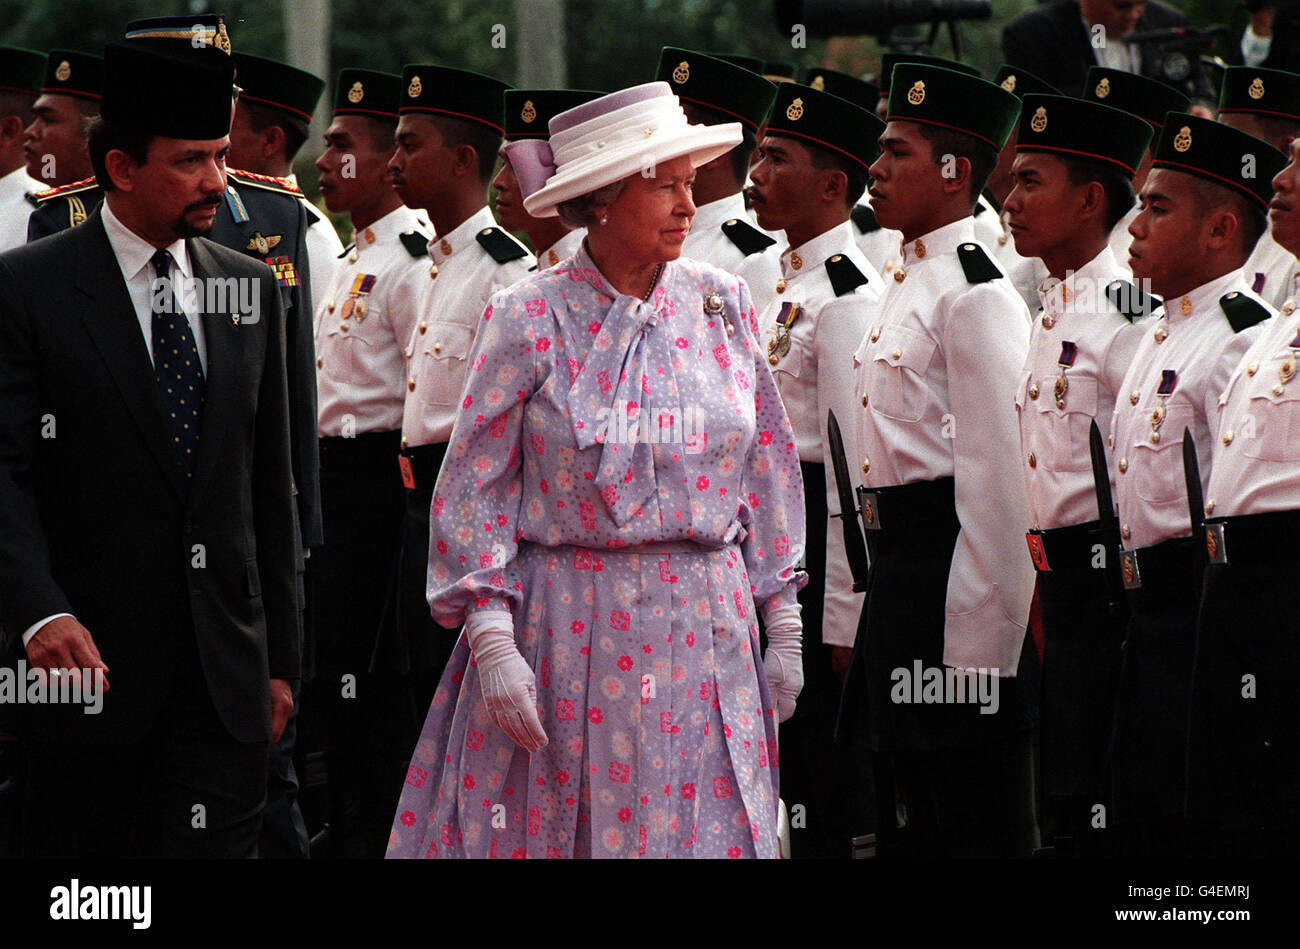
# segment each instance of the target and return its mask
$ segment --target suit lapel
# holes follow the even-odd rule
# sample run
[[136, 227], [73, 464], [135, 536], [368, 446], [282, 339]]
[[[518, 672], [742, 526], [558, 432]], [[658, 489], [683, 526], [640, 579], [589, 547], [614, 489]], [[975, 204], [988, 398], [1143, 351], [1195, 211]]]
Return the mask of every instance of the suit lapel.
[[[237, 288], [232, 286], [224, 307], [213, 311], [204, 310], [202, 319], [207, 351], [207, 364], [202, 429], [193, 479], [191, 498], [200, 496], [214, 469], [218, 467], [225, 434], [229, 427], [230, 416], [242, 401], [234, 395], [240, 385], [241, 351], [239, 335], [241, 327], [232, 318], [238, 312], [239, 296]], [[216, 262], [201, 241], [191, 239], [186, 242], [196, 284], [205, 295], [204, 304], [216, 303], [207, 292], [210, 278], [228, 280], [222, 275]]]
[[144, 440], [172, 487], [180, 496], [184, 496], [184, 487], [163, 414], [153, 368], [136, 313], [103, 224], [101, 210], [97, 209], [86, 224], [74, 230], [83, 244], [76, 266], [76, 289], [89, 300], [81, 310], [80, 317], [89, 335], [107, 366]]

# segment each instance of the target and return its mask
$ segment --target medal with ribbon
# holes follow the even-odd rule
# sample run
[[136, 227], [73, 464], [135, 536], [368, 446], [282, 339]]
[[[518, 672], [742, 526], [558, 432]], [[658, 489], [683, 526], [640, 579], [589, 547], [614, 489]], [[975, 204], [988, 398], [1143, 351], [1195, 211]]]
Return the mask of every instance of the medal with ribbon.
[[356, 321], [359, 325], [366, 317], [368, 307], [365, 298], [371, 291], [376, 280], [376, 275], [366, 274], [357, 274], [354, 278], [348, 296], [341, 309], [341, 316], [344, 321], [344, 329], [346, 329], [346, 321], [355, 315]]
[[799, 304], [791, 302], [783, 302], [778, 313], [776, 332], [770, 340], [768, 346], [769, 363], [774, 366], [790, 351], [790, 329], [801, 314], [802, 310]]
[[1061, 372], [1054, 384], [1054, 393], [1057, 410], [1063, 410], [1065, 406], [1065, 398], [1068, 391], [1068, 381], [1065, 370], [1073, 365], [1077, 356], [1077, 344], [1072, 341], [1063, 341], [1061, 352], [1058, 362]]
[[1157, 395], [1161, 397], [1161, 403], [1153, 409], [1150, 417], [1151, 429], [1151, 442], [1160, 443], [1160, 428], [1166, 416], [1165, 400], [1173, 392], [1176, 385], [1177, 377], [1176, 371], [1172, 369], [1167, 369], [1162, 371], [1161, 381], [1157, 390]]
[[1298, 332], [1295, 338], [1288, 344], [1291, 351], [1287, 356], [1279, 368], [1279, 377], [1282, 384], [1284, 385], [1288, 383], [1295, 377], [1297, 369], [1297, 363], [1296, 352], [1300, 347], [1300, 332]]

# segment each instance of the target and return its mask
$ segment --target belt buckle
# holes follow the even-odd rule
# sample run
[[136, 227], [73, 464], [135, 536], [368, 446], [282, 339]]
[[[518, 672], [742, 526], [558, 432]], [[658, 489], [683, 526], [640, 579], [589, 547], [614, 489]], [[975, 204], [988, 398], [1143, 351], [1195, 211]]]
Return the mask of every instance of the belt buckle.
[[1227, 564], [1226, 547], [1224, 540], [1224, 526], [1223, 522], [1215, 523], [1206, 522], [1205, 527], [1205, 534], [1206, 546], [1209, 562], [1213, 564]]
[[412, 465], [410, 459], [403, 455], [399, 455], [398, 461], [403, 483], [406, 489], [413, 490], [416, 488], [416, 484]]
[[1129, 590], [1141, 588], [1142, 584], [1138, 563], [1137, 552], [1133, 550], [1122, 550], [1121, 558], [1122, 577], [1124, 588]]
[[1032, 531], [1026, 534], [1026, 540], [1033, 563], [1036, 569], [1041, 572], [1050, 572], [1051, 568], [1048, 563], [1040, 534]]
[[881, 530], [879, 508], [878, 493], [860, 487], [858, 490], [861, 509], [861, 514], [865, 529], [870, 530]]

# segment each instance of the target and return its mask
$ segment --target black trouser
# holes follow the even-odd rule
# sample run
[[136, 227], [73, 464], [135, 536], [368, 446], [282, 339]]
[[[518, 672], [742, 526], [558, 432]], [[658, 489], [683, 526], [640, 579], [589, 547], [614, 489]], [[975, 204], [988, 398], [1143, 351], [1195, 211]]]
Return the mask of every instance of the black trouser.
[[[382, 857], [408, 759], [420, 726], [405, 674], [377, 656], [386, 637], [382, 624], [390, 620], [404, 506], [403, 490], [397, 460], [399, 432], [382, 432], [321, 440], [321, 486], [325, 544], [308, 559], [309, 605], [309, 668], [313, 677], [304, 689], [300, 742], [314, 785], [304, 796], [304, 809], [312, 832], [329, 822], [333, 829], [335, 855]], [[327, 793], [320, 792], [323, 777], [328, 783]]]
[[[1209, 565], [1205, 571], [1194, 658], [1188, 746], [1187, 813], [1194, 854], [1200, 855], [1295, 857], [1300, 828], [1300, 694], [1294, 681], [1300, 666], [1300, 623], [1294, 602], [1298, 563], [1291, 545], [1294, 512], [1229, 519], [1224, 534], [1230, 563]], [[1266, 535], [1265, 547], [1248, 545], [1239, 526], [1261, 529]]]
[[1187, 731], [1199, 577], [1191, 538], [1177, 538], [1139, 551], [1141, 588], [1128, 591], [1130, 616], [1125, 638], [1115, 721], [1111, 767], [1115, 851], [1117, 856], [1177, 857], [1184, 854], [1184, 809]]
[[[1046, 531], [1038, 535], [1049, 569], [1039, 571], [1036, 580], [1044, 642], [1040, 707], [1041, 823], [1044, 844], [1054, 843], [1058, 856], [1102, 856], [1108, 851], [1110, 798], [1106, 771], [1119, 676], [1125, 612], [1122, 590], [1108, 587], [1106, 570], [1113, 570], [1115, 552], [1094, 523]], [[1101, 558], [1094, 555], [1100, 544]]]
[[802, 463], [807, 531], [807, 572], [810, 580], [798, 594], [803, 620], [802, 661], [804, 684], [793, 716], [779, 727], [780, 790], [791, 816], [791, 848], [793, 857], [845, 858], [852, 854], [852, 837], [874, 832], [873, 785], [869, 758], [865, 753], [865, 741], [857, 748], [840, 748], [833, 740], [841, 686], [831, 664], [831, 646], [822, 642], [822, 615], [826, 576], [827, 507], [823, 465]]

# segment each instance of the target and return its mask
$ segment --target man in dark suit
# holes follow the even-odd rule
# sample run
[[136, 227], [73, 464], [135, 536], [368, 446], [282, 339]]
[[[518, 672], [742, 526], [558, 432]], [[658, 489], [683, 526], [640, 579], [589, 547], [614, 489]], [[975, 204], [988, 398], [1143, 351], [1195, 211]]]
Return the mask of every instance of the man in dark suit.
[[86, 224], [0, 256], [0, 617], [9, 656], [62, 682], [75, 670], [107, 681], [98, 715], [73, 704], [29, 704], [18, 708], [28, 763], [26, 849], [34, 855], [254, 856], [265, 792], [267, 742], [277, 740], [291, 709], [290, 681], [298, 677], [295, 523], [290, 457], [283, 307], [271, 269], [198, 236], [210, 230], [225, 186], [224, 162], [233, 103], [233, 67], [228, 53], [213, 45], [168, 49], [136, 42], [107, 47], [102, 121], [92, 132], [90, 154], [107, 198]]
[[[1054, 0], [1021, 14], [1003, 28], [1002, 47], [1006, 63], [1029, 71], [1070, 96], [1081, 96], [1089, 67], [1096, 65], [1108, 66], [1154, 78], [1162, 78], [1157, 46], [1149, 43], [1129, 44], [1122, 39], [1136, 32], [1188, 26], [1187, 17], [1178, 10], [1156, 0]], [[1197, 114], [1213, 117], [1209, 109], [1216, 97], [1194, 54], [1188, 54], [1191, 61], [1190, 86], [1186, 91], [1198, 104]]]

